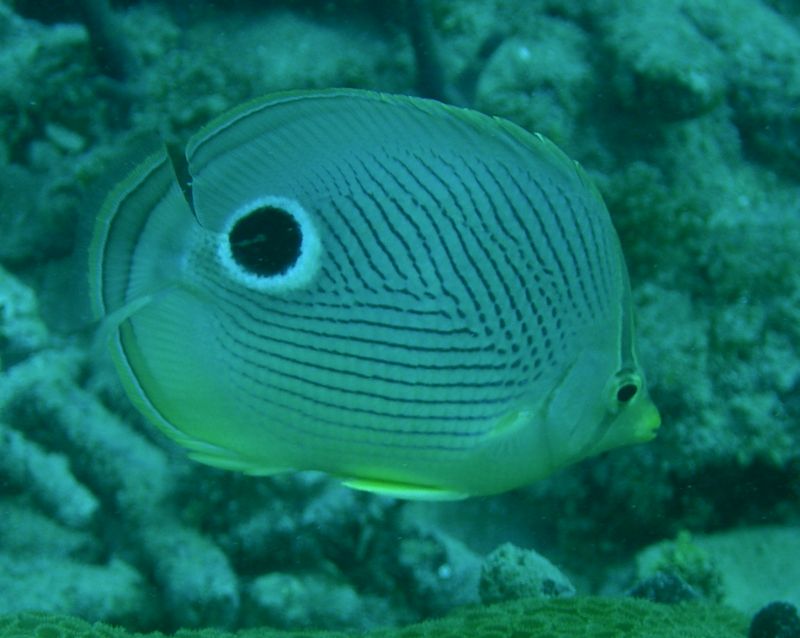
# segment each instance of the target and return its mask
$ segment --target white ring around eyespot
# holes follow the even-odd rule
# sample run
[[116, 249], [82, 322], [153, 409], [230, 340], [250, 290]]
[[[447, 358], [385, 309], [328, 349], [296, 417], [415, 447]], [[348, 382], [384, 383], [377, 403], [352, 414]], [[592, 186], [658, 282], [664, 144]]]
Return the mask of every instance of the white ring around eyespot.
[[[217, 254], [221, 265], [234, 280], [251, 289], [264, 292], [275, 293], [301, 288], [310, 283], [318, 271], [322, 252], [319, 234], [308, 212], [295, 200], [278, 196], [263, 196], [251, 201], [237, 210], [228, 220], [219, 239]], [[251, 213], [265, 207], [277, 208], [290, 214], [298, 224], [301, 235], [300, 253], [295, 263], [284, 272], [271, 276], [257, 275], [242, 268], [233, 257], [229, 237], [237, 222]]]

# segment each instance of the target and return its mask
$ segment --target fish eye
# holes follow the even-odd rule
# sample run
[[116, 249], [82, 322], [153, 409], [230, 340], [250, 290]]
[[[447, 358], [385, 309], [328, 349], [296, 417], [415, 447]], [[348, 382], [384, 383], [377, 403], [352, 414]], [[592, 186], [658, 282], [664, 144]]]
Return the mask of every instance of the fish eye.
[[617, 390], [616, 395], [617, 401], [622, 404], [627, 403], [633, 399], [638, 392], [638, 386], [634, 383], [629, 381], [620, 386]]
[[634, 400], [643, 387], [644, 383], [643, 378], [636, 370], [626, 367], [617, 371], [610, 379], [606, 387], [606, 395], [608, 403], [608, 407], [614, 414], [624, 408]]
[[218, 254], [221, 264], [232, 279], [248, 288], [266, 292], [278, 292], [302, 287], [309, 283], [319, 269], [321, 246], [320, 239], [311, 215], [295, 200], [282, 197], [267, 196], [259, 198], [238, 209], [229, 219], [227, 227], [219, 237]]
[[245, 270], [259, 276], [271, 276], [286, 272], [296, 262], [300, 255], [302, 242], [302, 231], [298, 222], [287, 210], [274, 206], [262, 206], [250, 212], [236, 221], [228, 236], [233, 259]]

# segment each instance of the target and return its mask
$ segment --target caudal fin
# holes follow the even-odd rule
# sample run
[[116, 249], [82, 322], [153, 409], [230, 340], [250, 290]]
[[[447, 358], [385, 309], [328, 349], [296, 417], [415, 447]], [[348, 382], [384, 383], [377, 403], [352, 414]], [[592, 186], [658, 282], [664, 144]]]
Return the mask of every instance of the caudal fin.
[[166, 150], [162, 150], [146, 159], [109, 194], [96, 221], [89, 251], [89, 287], [92, 309], [96, 318], [116, 316], [123, 319], [139, 308], [146, 299], [174, 283], [180, 276], [180, 265], [188, 237], [195, 222], [189, 204], [185, 200]]

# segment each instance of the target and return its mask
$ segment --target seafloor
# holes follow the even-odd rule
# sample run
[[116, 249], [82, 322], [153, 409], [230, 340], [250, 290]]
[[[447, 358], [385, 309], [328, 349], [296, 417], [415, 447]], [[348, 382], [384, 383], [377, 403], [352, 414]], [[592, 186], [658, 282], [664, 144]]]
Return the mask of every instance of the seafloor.
[[[800, 6], [791, 0], [505, 0], [209, 2], [19, 1], [0, 5], [0, 615], [36, 610], [147, 631], [210, 627], [231, 631], [255, 626], [296, 629], [370, 630], [443, 615], [459, 606], [528, 599], [509, 612], [474, 609], [444, 625], [402, 635], [501, 635], [512, 624], [517, 635], [743, 636], [750, 616], [771, 601], [800, 604]], [[347, 490], [328, 478], [311, 474], [256, 479], [195, 464], [134, 412], [104, 355], [93, 348], [85, 291], [87, 235], [104, 192], [135, 163], [142, 138], [156, 134], [175, 150], [211, 117], [245, 100], [280, 88], [356, 87], [439, 98], [504, 117], [549, 137], [586, 167], [607, 201], [632, 273], [641, 359], [664, 423], [654, 443], [610, 452], [515, 493], [452, 503], [409, 503]], [[1, 635], [28, 636], [43, 616], [9, 616], [0, 622]], [[53, 619], [48, 636], [81, 634], [81, 623]], [[634, 594], [661, 603], [655, 611], [621, 596]], [[699, 603], [698, 613], [663, 605], [680, 601]]]

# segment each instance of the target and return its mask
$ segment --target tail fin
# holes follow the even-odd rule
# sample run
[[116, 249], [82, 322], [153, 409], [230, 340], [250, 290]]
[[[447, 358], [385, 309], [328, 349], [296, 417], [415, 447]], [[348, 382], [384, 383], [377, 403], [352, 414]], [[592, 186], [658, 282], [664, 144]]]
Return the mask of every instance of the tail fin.
[[175, 283], [179, 279], [188, 237], [195, 223], [191, 209], [184, 197], [166, 151], [162, 150], [146, 159], [124, 180], [108, 196], [96, 221], [89, 251], [89, 287], [93, 313], [96, 318], [104, 317], [117, 325], [146, 303], [151, 296]]

